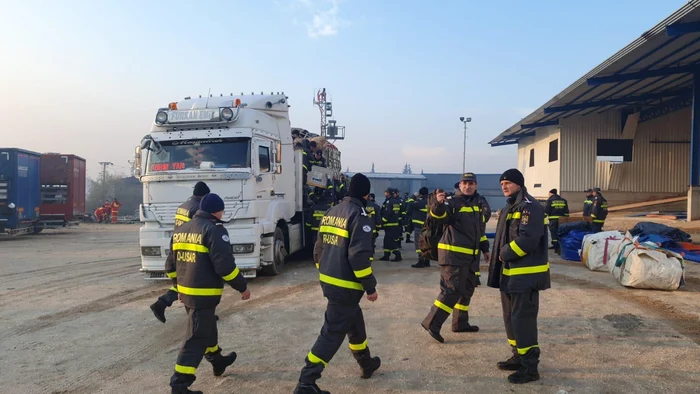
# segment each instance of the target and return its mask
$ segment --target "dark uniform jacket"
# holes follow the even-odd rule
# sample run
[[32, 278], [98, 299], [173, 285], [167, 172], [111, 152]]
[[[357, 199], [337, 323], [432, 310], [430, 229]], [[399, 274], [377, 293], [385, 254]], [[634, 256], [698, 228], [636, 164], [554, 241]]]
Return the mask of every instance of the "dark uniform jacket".
[[411, 221], [414, 226], [422, 227], [426, 219], [428, 209], [427, 208], [428, 197], [421, 196], [416, 200], [413, 203], [410, 210], [411, 217]]
[[567, 201], [563, 198], [556, 194], [548, 198], [545, 206], [544, 211], [548, 218], [554, 220], [558, 220], [560, 217], [569, 216], [569, 209]]
[[607, 217], [608, 211], [608, 205], [606, 200], [600, 192], [594, 198], [593, 202], [592, 207], [591, 217], [595, 223], [603, 223]]
[[[199, 208], [202, 197], [193, 195], [176, 209], [175, 222], [174, 230], [178, 229], [183, 224], [188, 222], [192, 219]], [[167, 277], [173, 280], [173, 286], [176, 286], [176, 276], [177, 278], [176, 266], [171, 249], [166, 258], [165, 269]]]
[[310, 230], [315, 231], [319, 230], [320, 223], [322, 218], [330, 208], [334, 205], [334, 201], [332, 195], [327, 194], [320, 198], [318, 202], [314, 203], [312, 217], [310, 221], [306, 223]]
[[175, 230], [171, 242], [171, 248], [177, 269], [177, 287], [182, 303], [191, 308], [214, 308], [219, 304], [223, 290], [223, 284], [227, 283], [239, 292], [244, 292], [247, 288], [247, 282], [236, 266], [227, 230], [221, 225], [217, 224], [218, 220], [212, 215], [207, 212], [199, 210], [192, 219]]
[[[479, 271], [479, 251], [488, 251], [488, 243], [483, 232], [484, 224], [481, 209], [479, 195], [468, 196], [461, 194], [439, 205], [436, 199], [428, 212], [437, 225], [447, 226], [438, 244], [438, 261], [439, 265], [462, 266], [469, 266], [475, 273]], [[482, 241], [486, 241], [484, 249], [482, 245]]]
[[384, 201], [381, 209], [382, 223], [382, 227], [386, 229], [386, 227], [399, 227], [399, 222], [401, 210], [401, 202], [397, 199], [390, 197]]
[[377, 283], [372, 270], [370, 258], [373, 253], [372, 238], [372, 222], [364, 208], [365, 201], [352, 197], [345, 197], [341, 203], [330, 209], [322, 219], [318, 237], [314, 249], [314, 259], [318, 264], [321, 286], [325, 297], [342, 302], [356, 303], [360, 301], [364, 293], [373, 294]]
[[550, 274], [548, 258], [548, 238], [545, 229], [545, 221], [544, 210], [539, 202], [527, 193], [524, 186], [518, 194], [508, 199], [507, 204], [500, 212], [489, 269], [488, 286], [498, 288], [505, 293], [514, 293], [527, 292], [533, 290], [544, 290], [550, 288]]
[[373, 224], [373, 234], [377, 234], [379, 229], [383, 228], [382, 227], [381, 209], [377, 203], [373, 201], [367, 200], [365, 210], [371, 220]]
[[583, 216], [586, 217], [590, 217], [592, 212], [593, 202], [594, 197], [591, 195], [586, 195], [586, 199], [584, 200], [583, 211]]
[[310, 160], [309, 158], [309, 163], [311, 166], [326, 167], [326, 162], [325, 158], [321, 157], [321, 158], [317, 160], [314, 156], [311, 156]]

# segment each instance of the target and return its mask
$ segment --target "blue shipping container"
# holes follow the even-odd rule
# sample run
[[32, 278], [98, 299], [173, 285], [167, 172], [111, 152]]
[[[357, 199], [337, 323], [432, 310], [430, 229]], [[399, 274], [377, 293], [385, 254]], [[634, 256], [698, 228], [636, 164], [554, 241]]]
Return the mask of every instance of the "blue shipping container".
[[0, 148], [0, 231], [32, 226], [39, 220], [41, 199], [40, 164], [41, 154], [16, 148]]

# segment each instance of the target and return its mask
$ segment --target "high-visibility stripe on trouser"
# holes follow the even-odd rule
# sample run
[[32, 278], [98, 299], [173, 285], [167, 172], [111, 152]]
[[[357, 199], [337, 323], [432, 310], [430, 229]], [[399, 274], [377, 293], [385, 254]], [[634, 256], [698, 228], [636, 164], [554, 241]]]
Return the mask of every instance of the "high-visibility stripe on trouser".
[[507, 337], [509, 343], [513, 348], [514, 353], [529, 358], [537, 358], [539, 355], [539, 350], [537, 330], [537, 318], [539, 307], [539, 292], [535, 290], [527, 292], [519, 293], [507, 293], [501, 292], [501, 298]]
[[196, 372], [196, 367], [183, 366], [176, 363], [175, 367], [175, 371], [182, 374], [194, 375]]
[[196, 370], [205, 356], [211, 362], [213, 357], [217, 356], [220, 349], [218, 345], [218, 334], [216, 324], [215, 308], [198, 309], [194, 308], [187, 308], [188, 319], [187, 330], [184, 342], [178, 354], [175, 368], [175, 372], [171, 378], [171, 387], [187, 387], [194, 382]]
[[450, 315], [452, 315], [452, 330], [464, 330], [469, 327], [469, 315], [468, 308], [475, 289], [476, 280], [471, 271], [469, 266], [462, 267], [442, 265], [440, 268], [441, 279], [440, 284], [441, 291], [430, 310], [428, 314], [424, 319], [422, 325], [433, 330], [439, 330]]

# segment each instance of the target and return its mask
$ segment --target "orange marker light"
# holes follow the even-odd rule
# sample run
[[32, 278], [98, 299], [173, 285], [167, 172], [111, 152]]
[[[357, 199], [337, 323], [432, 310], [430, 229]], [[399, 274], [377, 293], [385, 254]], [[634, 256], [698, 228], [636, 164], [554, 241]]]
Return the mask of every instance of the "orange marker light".
[[234, 106], [236, 109], [241, 103], [241, 102], [240, 98], [236, 98], [238, 99], [235, 99]]
[[179, 109], [177, 107], [177, 102], [171, 102], [169, 105], [170, 110], [175, 110]]

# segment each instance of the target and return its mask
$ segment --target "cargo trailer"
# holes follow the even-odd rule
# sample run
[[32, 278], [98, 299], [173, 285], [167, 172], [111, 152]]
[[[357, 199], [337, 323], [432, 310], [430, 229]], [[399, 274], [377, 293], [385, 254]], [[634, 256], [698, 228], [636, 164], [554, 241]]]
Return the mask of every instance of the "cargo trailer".
[[0, 148], [0, 233], [5, 233], [13, 235], [40, 231], [39, 225], [40, 209], [40, 168], [41, 154], [17, 148]]
[[76, 225], [85, 217], [86, 187], [86, 160], [73, 154], [45, 153], [41, 155], [41, 169], [40, 173], [41, 185], [41, 212], [40, 219], [42, 228], [53, 228]]

